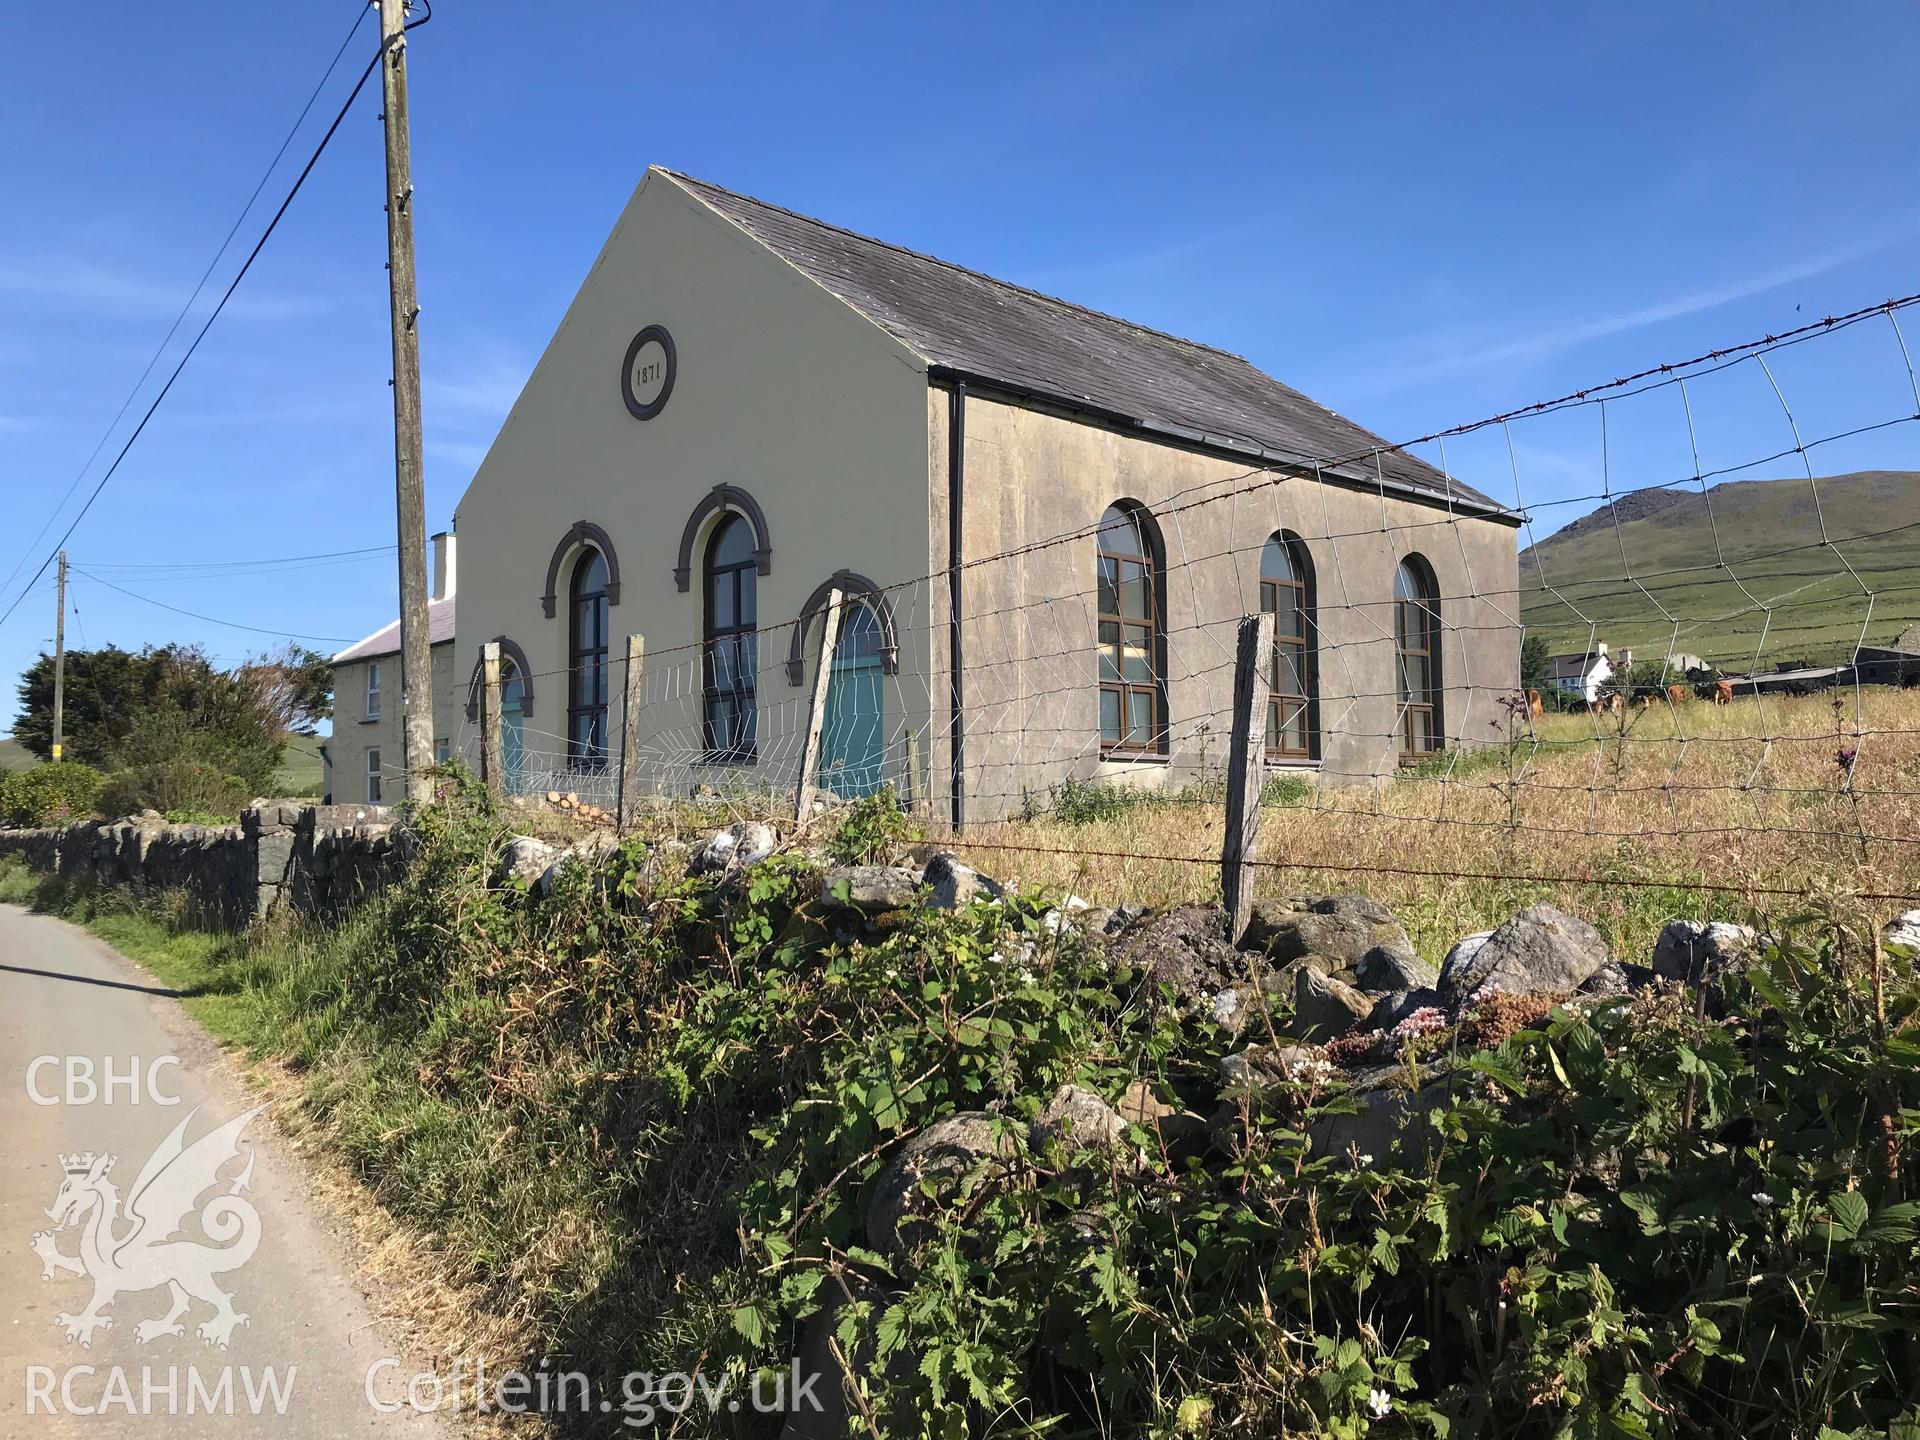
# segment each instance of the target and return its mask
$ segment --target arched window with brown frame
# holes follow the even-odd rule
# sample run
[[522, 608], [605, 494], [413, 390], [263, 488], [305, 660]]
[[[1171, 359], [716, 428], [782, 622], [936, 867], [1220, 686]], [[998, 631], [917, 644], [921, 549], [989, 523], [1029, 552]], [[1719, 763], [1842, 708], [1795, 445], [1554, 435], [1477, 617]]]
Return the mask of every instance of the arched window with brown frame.
[[755, 533], [750, 523], [738, 513], [724, 512], [707, 541], [703, 563], [704, 719], [706, 762], [712, 764], [746, 764], [755, 761], [757, 738], [757, 566]]
[[1167, 739], [1162, 551], [1157, 530], [1145, 509], [1124, 500], [1107, 508], [1098, 532], [1097, 601], [1100, 745], [1103, 753], [1121, 756], [1165, 754]]
[[607, 766], [609, 583], [608, 561], [599, 549], [589, 546], [574, 562], [569, 585], [569, 696], [567, 756], [570, 768], [596, 771]]
[[1399, 706], [1398, 737], [1399, 757], [1402, 763], [1416, 763], [1444, 749], [1443, 682], [1441, 671], [1441, 611], [1437, 584], [1431, 566], [1418, 554], [1408, 554], [1397, 566], [1394, 585], [1394, 629], [1396, 652], [1396, 676]]
[[1267, 749], [1272, 758], [1289, 761], [1313, 760], [1318, 754], [1316, 597], [1312, 564], [1305, 545], [1296, 535], [1282, 531], [1270, 536], [1263, 549], [1260, 573], [1260, 609], [1274, 616], [1274, 639], [1268, 679]]

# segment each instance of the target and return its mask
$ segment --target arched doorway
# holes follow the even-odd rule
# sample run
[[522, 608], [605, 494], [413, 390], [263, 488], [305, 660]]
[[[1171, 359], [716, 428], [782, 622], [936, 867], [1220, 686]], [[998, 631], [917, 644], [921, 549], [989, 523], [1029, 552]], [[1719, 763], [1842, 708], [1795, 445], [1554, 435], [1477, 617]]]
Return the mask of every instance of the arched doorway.
[[885, 728], [883, 698], [884, 655], [882, 626], [871, 605], [854, 600], [846, 605], [834, 658], [822, 730], [819, 787], [848, 800], [874, 793], [883, 784], [885, 768]]
[[519, 669], [511, 659], [503, 658], [501, 665], [501, 745], [502, 791], [509, 795], [523, 793], [524, 755], [524, 684]]

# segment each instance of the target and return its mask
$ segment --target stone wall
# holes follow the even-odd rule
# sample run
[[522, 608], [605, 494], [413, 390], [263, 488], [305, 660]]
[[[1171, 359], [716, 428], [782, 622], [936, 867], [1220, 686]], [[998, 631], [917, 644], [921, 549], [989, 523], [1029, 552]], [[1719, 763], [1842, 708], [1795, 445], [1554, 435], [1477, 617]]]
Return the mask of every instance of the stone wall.
[[335, 914], [395, 877], [405, 857], [388, 809], [374, 806], [314, 805], [297, 801], [258, 801], [231, 826], [172, 825], [153, 812], [117, 820], [29, 830], [0, 830], [0, 857], [19, 853], [36, 872], [74, 877], [91, 876], [102, 883], [146, 891], [181, 890], [201, 917], [237, 927], [276, 913]]

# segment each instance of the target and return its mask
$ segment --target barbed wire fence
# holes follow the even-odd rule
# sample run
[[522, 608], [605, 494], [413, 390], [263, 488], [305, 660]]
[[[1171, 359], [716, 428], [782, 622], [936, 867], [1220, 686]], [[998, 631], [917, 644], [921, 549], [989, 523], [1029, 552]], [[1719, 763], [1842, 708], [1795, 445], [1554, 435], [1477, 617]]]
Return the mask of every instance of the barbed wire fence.
[[[1863, 898], [1920, 904], [1920, 656], [1906, 664], [1892, 641], [1920, 615], [1920, 578], [1885, 558], [1888, 541], [1920, 530], [1920, 518], [1866, 505], [1848, 469], [1886, 471], [1920, 419], [1920, 390], [1902, 322], [1916, 294], [1366, 452], [1284, 464], [1230, 467], [1068, 530], [1045, 528], [1036, 499], [1014, 544], [730, 637], [596, 659], [585, 669], [481, 680], [457, 744], [500, 789], [646, 825], [678, 813], [801, 820], [884, 787], [957, 849], [1074, 883], [1099, 863], [1187, 871], [1237, 901], [1280, 871], [1657, 887], [1761, 896], [1798, 894], [1841, 871]], [[582, 679], [607, 718], [572, 736], [514, 715], [514, 684], [571, 692]], [[1636, 523], [1679, 490], [1701, 524], [1698, 554], [1653, 554]], [[1727, 481], [1789, 480], [1786, 529], [1742, 535]], [[1536, 633], [1579, 662], [1571, 695], [1521, 680], [1521, 642]], [[1558, 575], [1546, 537], [1577, 517], [1618, 568]], [[1389, 482], [1386, 460], [1411, 455], [1447, 480], [1426, 497]], [[965, 698], [955, 722], [948, 594], [958, 578]], [[1459, 479], [1493, 495], [1506, 517], [1487, 518]]]

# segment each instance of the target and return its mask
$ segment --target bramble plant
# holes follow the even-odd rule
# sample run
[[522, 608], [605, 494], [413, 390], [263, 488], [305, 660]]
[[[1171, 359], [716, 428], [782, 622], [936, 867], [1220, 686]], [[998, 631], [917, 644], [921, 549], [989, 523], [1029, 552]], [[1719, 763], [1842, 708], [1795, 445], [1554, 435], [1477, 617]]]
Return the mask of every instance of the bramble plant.
[[[510, 830], [483, 795], [462, 784], [453, 800], [420, 812], [413, 868], [336, 931], [235, 942], [213, 972], [170, 976], [224, 997], [226, 1021], [303, 1075], [303, 1103], [401, 1222], [437, 1236], [435, 1254], [522, 1328], [519, 1343], [602, 1380], [633, 1370], [779, 1368], [807, 1335], [831, 1335], [856, 1377], [852, 1425], [879, 1435], [1634, 1437], [1914, 1437], [1920, 1212], [1911, 1177], [1920, 1110], [1920, 972], [1837, 901], [1773, 919], [1763, 955], [1696, 990], [1668, 983], [1587, 1008], [1519, 994], [1489, 997], [1451, 1028], [1422, 1012], [1382, 1043], [1371, 1073], [1318, 1062], [1221, 1072], [1286, 1013], [1277, 1000], [1234, 1038], [1026, 892], [949, 911], [915, 908], [855, 925], [822, 909], [818, 871], [788, 855], [729, 876], [683, 876], [673, 853], [630, 838], [599, 863], [563, 866], [542, 894], [492, 879]], [[877, 1186], [905, 1143], [955, 1114], [985, 1116], [994, 1152], [910, 1189], [915, 1221], [878, 1245], [867, 1220]], [[1112, 1147], [1030, 1130], [1044, 1105], [1068, 1083], [1115, 1102], [1140, 1083], [1186, 1126], [1129, 1124]], [[1358, 1075], [1407, 1098], [1408, 1126], [1394, 1143], [1327, 1143], [1362, 1107]], [[709, 1433], [756, 1435], [751, 1417], [718, 1416]]]

